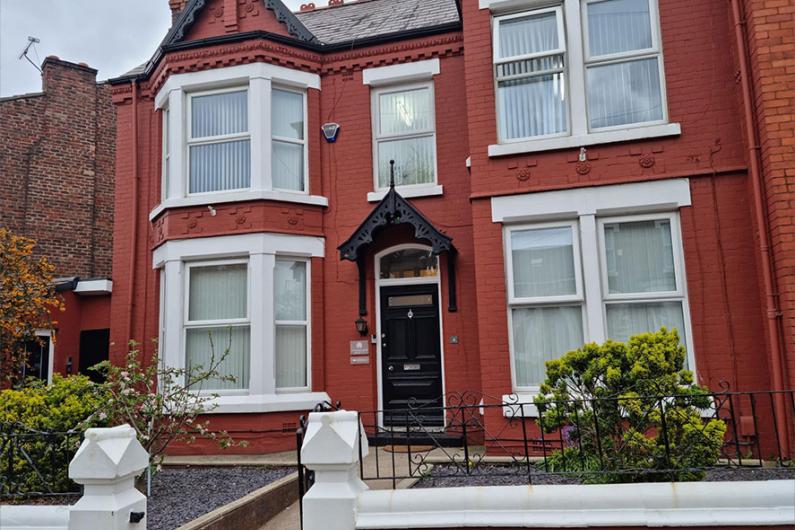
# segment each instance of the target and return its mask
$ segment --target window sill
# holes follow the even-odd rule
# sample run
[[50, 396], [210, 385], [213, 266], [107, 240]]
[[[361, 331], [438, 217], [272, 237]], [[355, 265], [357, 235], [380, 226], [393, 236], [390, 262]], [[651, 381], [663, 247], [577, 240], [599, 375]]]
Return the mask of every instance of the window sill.
[[536, 140], [528, 140], [511, 143], [489, 145], [488, 152], [489, 157], [498, 157], [519, 154], [552, 150], [574, 148], [593, 145], [674, 136], [681, 135], [681, 125], [677, 123], [664, 124], [600, 132], [577, 136], [570, 136]]
[[538, 409], [534, 403], [536, 394], [524, 392], [507, 395], [502, 395], [503, 407], [503, 416], [508, 418], [521, 417], [526, 417], [535, 418], [539, 417]]
[[182, 198], [174, 198], [165, 200], [155, 207], [149, 215], [150, 222], [158, 217], [162, 212], [168, 209], [185, 207], [257, 200], [268, 200], [304, 204], [325, 207], [329, 206], [327, 197], [276, 190], [245, 190], [243, 191], [212, 193]]
[[[443, 185], [433, 185], [431, 186], [422, 186], [401, 188], [399, 187], [396, 188], [398, 192], [402, 197], [407, 198], [430, 197], [443, 195]], [[389, 190], [381, 190], [374, 192], [369, 192], [366, 199], [370, 202], [378, 202], [382, 200]]]
[[300, 393], [252, 395], [231, 395], [221, 396], [212, 402], [218, 406], [207, 414], [261, 413], [307, 411], [313, 409], [318, 403], [331, 400], [326, 392], [303, 392]]

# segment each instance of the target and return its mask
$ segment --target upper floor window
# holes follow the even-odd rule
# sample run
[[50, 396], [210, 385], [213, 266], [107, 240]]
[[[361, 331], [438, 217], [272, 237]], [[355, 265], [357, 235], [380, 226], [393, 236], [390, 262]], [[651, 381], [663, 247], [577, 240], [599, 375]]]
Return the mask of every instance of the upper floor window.
[[496, 17], [494, 23], [494, 57], [500, 142], [505, 142], [559, 136], [575, 136], [633, 126], [662, 124], [667, 120], [657, 6], [657, 0], [564, 0], [563, 5]]
[[305, 140], [305, 94], [301, 92], [273, 88], [272, 93], [272, 164], [273, 186], [276, 189], [305, 192], [307, 187], [305, 180], [306, 171]]
[[436, 140], [433, 83], [417, 84], [378, 89], [373, 91], [373, 109], [374, 153], [376, 177], [376, 189], [388, 189], [390, 182], [390, 161], [395, 160], [395, 186], [413, 186], [432, 185], [436, 183]]
[[193, 194], [250, 188], [251, 177], [251, 145], [248, 121], [248, 90], [233, 89], [225, 91], [191, 94], [189, 98], [190, 106], [187, 144], [189, 153], [189, 193]]
[[252, 63], [238, 66], [171, 75], [155, 97], [156, 106], [163, 111], [162, 172], [163, 201], [150, 216], [155, 216], [165, 208], [217, 202], [252, 200], [262, 198], [327, 206], [327, 199], [309, 194], [307, 95], [309, 89], [320, 89], [319, 75], [263, 63]]

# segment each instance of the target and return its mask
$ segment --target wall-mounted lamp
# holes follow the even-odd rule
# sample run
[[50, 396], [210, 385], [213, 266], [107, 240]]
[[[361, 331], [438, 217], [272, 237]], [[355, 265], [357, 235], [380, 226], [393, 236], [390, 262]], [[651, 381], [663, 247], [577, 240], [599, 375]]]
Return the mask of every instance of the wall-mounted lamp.
[[355, 324], [357, 332], [362, 336], [366, 336], [368, 333], [368, 326], [367, 321], [360, 317], [360, 318], [355, 321]]

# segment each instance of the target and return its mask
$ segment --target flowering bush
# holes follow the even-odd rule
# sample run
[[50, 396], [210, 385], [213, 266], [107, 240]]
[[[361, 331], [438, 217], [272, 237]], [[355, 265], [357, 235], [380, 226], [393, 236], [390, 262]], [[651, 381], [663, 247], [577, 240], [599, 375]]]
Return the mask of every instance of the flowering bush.
[[698, 480], [704, 476], [701, 469], [714, 465], [719, 458], [726, 430], [725, 422], [717, 419], [704, 420], [701, 412], [712, 407], [708, 389], [694, 384], [692, 372], [685, 369], [685, 348], [681, 345], [677, 332], [662, 328], [659, 332], [636, 335], [626, 343], [608, 341], [601, 345], [588, 344], [547, 363], [547, 378], [536, 401], [541, 415], [541, 427], [548, 433], [559, 429], [567, 447], [555, 453], [550, 461], [555, 471], [580, 472], [587, 482], [621, 482], [687, 480]]
[[168, 446], [174, 442], [193, 443], [200, 437], [215, 440], [222, 449], [235, 445], [245, 445], [245, 442], [235, 443], [226, 431], [212, 431], [209, 422], [198, 417], [215, 409], [218, 394], [201, 392], [202, 386], [211, 381], [234, 381], [233, 377], [220, 375], [219, 368], [229, 354], [228, 349], [217, 358], [213, 355], [208, 366], [195, 366], [190, 369], [180, 369], [164, 366], [156, 353], [144, 363], [138, 344], [131, 342], [125, 363], [119, 367], [105, 361], [95, 368], [106, 373], [107, 379], [104, 387], [109, 396], [104, 407], [111, 425], [129, 424], [136, 430], [139, 441], [149, 453], [151, 465], [157, 466], [161, 464]]

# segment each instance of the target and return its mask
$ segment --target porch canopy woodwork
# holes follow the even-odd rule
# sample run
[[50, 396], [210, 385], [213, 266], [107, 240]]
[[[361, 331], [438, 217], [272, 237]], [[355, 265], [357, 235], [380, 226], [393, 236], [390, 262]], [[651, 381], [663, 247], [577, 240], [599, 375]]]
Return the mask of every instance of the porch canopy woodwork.
[[390, 181], [390, 190], [348, 240], [338, 247], [341, 259], [356, 262], [359, 270], [359, 316], [367, 316], [366, 297], [366, 274], [365, 259], [368, 249], [382, 228], [392, 225], [407, 224], [413, 226], [415, 240], [430, 244], [432, 253], [437, 256], [445, 252], [448, 254], [447, 266], [448, 276], [448, 311], [457, 312], [456, 278], [455, 267], [457, 252], [452, 242], [452, 238], [443, 233], [428, 220], [407, 200], [400, 195], [394, 187], [394, 174]]

